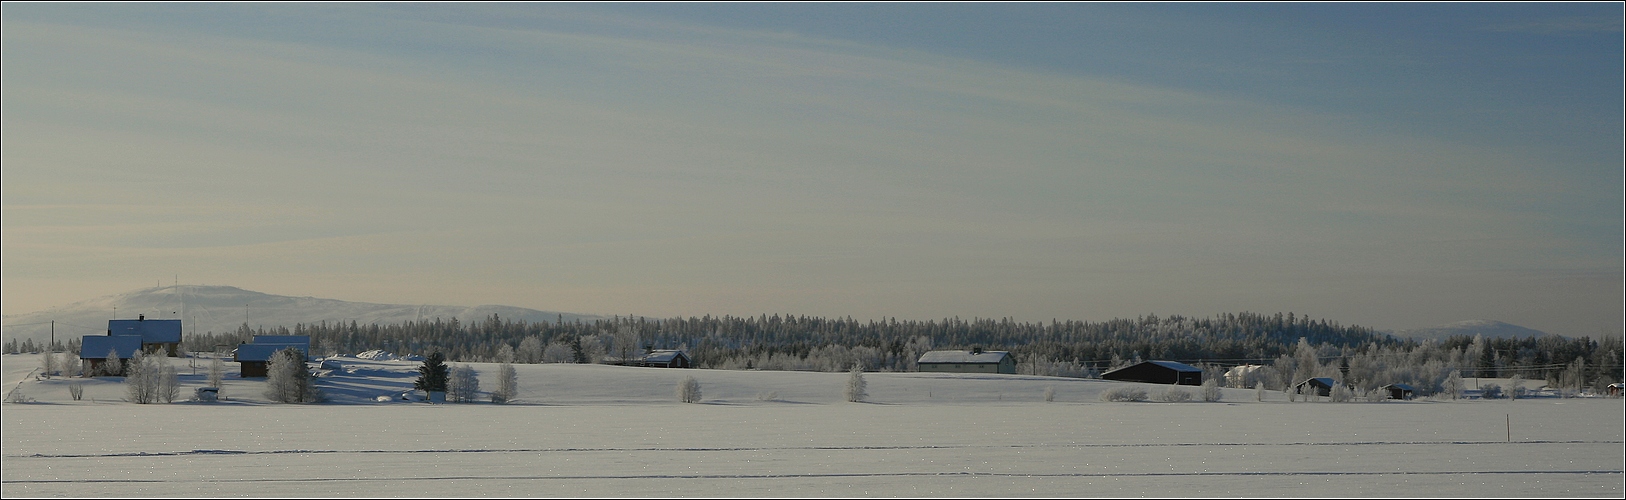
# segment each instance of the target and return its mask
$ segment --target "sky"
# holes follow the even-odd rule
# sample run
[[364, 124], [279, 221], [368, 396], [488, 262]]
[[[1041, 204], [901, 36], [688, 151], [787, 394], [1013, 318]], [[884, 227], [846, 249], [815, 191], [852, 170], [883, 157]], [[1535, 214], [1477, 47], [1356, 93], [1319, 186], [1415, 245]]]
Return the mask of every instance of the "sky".
[[1612, 3], [1470, 4], [438, 4], [6, 4], [0, 22], [0, 267], [4, 314], [20, 314], [162, 284], [229, 285], [267, 293], [383, 303], [516, 306], [587, 314], [669, 316], [786, 314], [867, 319], [1011, 318], [1022, 322], [1284, 311], [1379, 329], [1417, 328], [1489, 318], [1563, 335], [1620, 335], [1623, 311], [1622, 6]]

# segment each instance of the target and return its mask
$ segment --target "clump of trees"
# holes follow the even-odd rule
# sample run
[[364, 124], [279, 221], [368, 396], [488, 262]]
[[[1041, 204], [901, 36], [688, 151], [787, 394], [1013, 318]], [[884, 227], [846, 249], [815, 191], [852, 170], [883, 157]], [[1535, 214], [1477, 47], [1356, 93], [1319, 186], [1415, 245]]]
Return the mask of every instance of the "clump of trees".
[[305, 363], [305, 354], [299, 350], [292, 347], [276, 351], [268, 362], [267, 381], [264, 396], [271, 401], [283, 403], [300, 403], [319, 402], [322, 398], [320, 392], [315, 386], [315, 382]]
[[702, 398], [701, 387], [698, 381], [692, 376], [685, 376], [677, 386], [675, 391], [678, 400], [683, 403], [699, 403]]
[[147, 404], [160, 402], [171, 403], [178, 397], [179, 391], [178, 373], [162, 354], [147, 354], [138, 350], [127, 366], [125, 384], [128, 401], [140, 404]]

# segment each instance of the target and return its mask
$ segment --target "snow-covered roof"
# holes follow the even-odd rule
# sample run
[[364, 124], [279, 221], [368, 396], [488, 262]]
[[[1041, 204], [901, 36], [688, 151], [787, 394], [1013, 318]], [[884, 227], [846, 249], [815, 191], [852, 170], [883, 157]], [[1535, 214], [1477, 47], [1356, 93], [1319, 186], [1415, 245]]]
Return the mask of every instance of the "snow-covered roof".
[[234, 352], [234, 361], [241, 362], [250, 362], [257, 361], [262, 362], [269, 361], [274, 353], [283, 349], [294, 348], [308, 357], [308, 346], [299, 344], [240, 344]]
[[943, 350], [941, 351], [932, 351], [925, 353], [919, 358], [918, 363], [979, 363], [997, 364], [1001, 362], [1010, 354], [1006, 351], [982, 351], [978, 353], [973, 353], [969, 351], [951, 350]]
[[1335, 380], [1329, 377], [1314, 377], [1316, 378], [1311, 378], [1304, 381], [1297, 385], [1302, 385], [1307, 384], [1311, 382], [1316, 382], [1322, 385], [1327, 387], [1331, 387], [1336, 384]]
[[134, 357], [134, 353], [140, 350], [142, 346], [142, 338], [138, 336], [121, 336], [87, 335], [81, 338], [80, 359], [103, 359], [111, 351], [116, 351], [119, 359], [126, 359]]
[[674, 360], [680, 355], [686, 356], [679, 350], [655, 350], [641, 358], [645, 361], [656, 363], [668, 363]]
[[157, 319], [150, 320], [142, 319], [136, 320], [109, 320], [108, 327], [111, 336], [140, 336], [145, 343], [173, 343], [180, 342], [182, 337], [182, 321], [178, 319], [161, 320]]

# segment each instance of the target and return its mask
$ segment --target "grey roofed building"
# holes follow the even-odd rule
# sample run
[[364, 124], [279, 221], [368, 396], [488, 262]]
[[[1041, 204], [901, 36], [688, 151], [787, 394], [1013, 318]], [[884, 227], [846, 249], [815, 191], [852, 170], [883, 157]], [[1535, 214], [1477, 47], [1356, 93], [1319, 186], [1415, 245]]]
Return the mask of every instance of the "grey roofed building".
[[1320, 396], [1330, 396], [1331, 390], [1336, 383], [1334, 379], [1327, 377], [1318, 377], [1308, 379], [1294, 386], [1295, 393], [1300, 394], [1309, 394], [1313, 393]]
[[309, 344], [264, 344], [252, 343], [250, 344], [241, 344], [233, 352], [233, 361], [240, 363], [240, 377], [263, 377], [268, 375], [268, 362], [276, 352], [285, 349], [292, 348], [302, 353], [305, 360], [309, 359]]
[[652, 350], [641, 355], [632, 357], [624, 361], [616, 357], [605, 357], [601, 362], [608, 364], [628, 366], [672, 368], [692, 368], [693, 364], [689, 357], [681, 350]]
[[994, 373], [1015, 374], [1015, 360], [1007, 351], [985, 351], [977, 348], [970, 351], [958, 350], [943, 350], [924, 353], [917, 361], [918, 372], [975, 373]]
[[1202, 384], [1203, 371], [1199, 368], [1182, 363], [1172, 361], [1152, 360], [1138, 363], [1105, 372], [1101, 375], [1102, 379], [1119, 381], [1198, 386]]
[[1412, 399], [1415, 394], [1415, 390], [1411, 385], [1400, 383], [1396, 383], [1383, 386], [1380, 388], [1389, 392], [1389, 399], [1407, 400]]
[[[107, 355], [112, 351], [121, 360], [131, 359], [143, 346], [141, 337], [130, 335], [123, 336], [89, 335], [81, 337], [80, 356], [83, 372], [87, 377], [93, 375], [107, 359]], [[123, 375], [123, 369], [121, 372], [113, 375]]]

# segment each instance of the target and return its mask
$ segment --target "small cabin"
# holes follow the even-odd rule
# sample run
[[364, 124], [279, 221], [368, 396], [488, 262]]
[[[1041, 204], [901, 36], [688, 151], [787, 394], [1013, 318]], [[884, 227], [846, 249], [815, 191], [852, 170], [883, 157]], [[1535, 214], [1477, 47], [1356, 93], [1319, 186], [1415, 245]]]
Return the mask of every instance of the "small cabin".
[[145, 351], [151, 353], [162, 352], [171, 357], [178, 357], [180, 344], [182, 340], [182, 324], [180, 319], [161, 320], [157, 319], [147, 321], [143, 315], [139, 315], [137, 320], [108, 320], [108, 336], [135, 336], [141, 339], [141, 348]]
[[233, 352], [233, 361], [240, 363], [240, 377], [244, 378], [268, 376], [268, 363], [275, 353], [284, 349], [292, 348], [298, 350], [307, 360], [309, 355], [309, 349], [307, 345], [291, 344], [254, 344], [241, 344]]
[[1312, 394], [1320, 396], [1330, 396], [1332, 387], [1337, 384], [1334, 379], [1327, 377], [1318, 377], [1308, 379], [1294, 386], [1294, 392], [1297, 394], [1308, 395]]
[[110, 376], [123, 376], [127, 374], [128, 363], [143, 346], [141, 337], [129, 336], [85, 335], [81, 338], [80, 355], [83, 376], [92, 377], [101, 373], [103, 366], [112, 356], [116, 356], [120, 363], [120, 369], [115, 373], [104, 374]]
[[1151, 360], [1123, 367], [1103, 373], [1100, 378], [1108, 380], [1177, 385], [1201, 386], [1203, 381], [1203, 369], [1182, 363], [1170, 361]]
[[1415, 394], [1415, 390], [1411, 385], [1400, 383], [1383, 385], [1380, 389], [1387, 391], [1389, 394], [1389, 399], [1404, 400], [1409, 400], [1413, 398]]
[[1006, 351], [984, 351], [978, 347], [970, 351], [956, 350], [943, 350], [926, 352], [917, 361], [917, 371], [922, 372], [967, 373], [991, 373], [1016, 374], [1014, 358]]
[[689, 357], [681, 350], [650, 350], [644, 354], [630, 358], [624, 361], [614, 357], [608, 357], [603, 360], [605, 364], [610, 364], [626, 366], [671, 368], [693, 368], [693, 364]]

